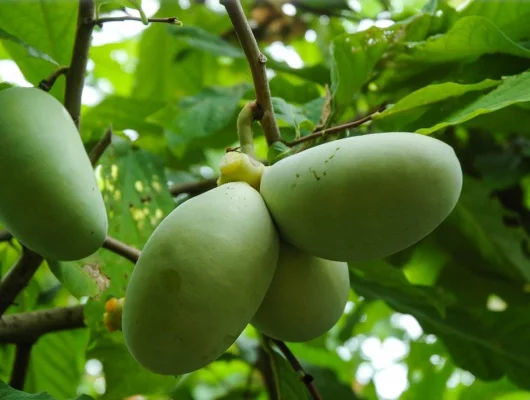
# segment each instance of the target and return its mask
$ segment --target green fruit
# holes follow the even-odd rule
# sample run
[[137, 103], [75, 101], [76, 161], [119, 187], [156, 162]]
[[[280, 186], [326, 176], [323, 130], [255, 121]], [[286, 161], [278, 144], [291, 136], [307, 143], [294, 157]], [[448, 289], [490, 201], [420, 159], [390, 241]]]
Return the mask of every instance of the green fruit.
[[278, 340], [294, 342], [308, 341], [317, 338], [332, 328], [342, 315], [348, 298], [349, 288], [349, 275], [347, 263], [331, 261], [315, 257], [288, 244], [282, 242], [276, 271], [273, 280], [261, 305], [251, 322], [254, 327], [266, 335]]
[[383, 258], [406, 248], [423, 238], [436, 228], [452, 211], [460, 195], [462, 184], [462, 171], [458, 160], [452, 148], [439, 140], [418, 134], [397, 132], [373, 134], [342, 139], [317, 146], [282, 160], [264, 171], [260, 191], [274, 219], [283, 239], [315, 256], [335, 261], [357, 261]]
[[247, 325], [262, 301], [273, 277], [278, 257], [279, 239], [271, 218], [260, 194], [246, 183], [236, 182], [225, 184], [183, 203], [164, 219], [147, 242], [135, 267], [127, 289], [122, 326], [126, 345], [135, 359], [146, 368], [156, 373], [171, 375], [188, 373], [201, 368], [213, 361], [229, 348]]
[[95, 252], [103, 243], [107, 233], [107, 216], [103, 200], [92, 167], [74, 123], [62, 104], [49, 94], [39, 89], [15, 87], [0, 92], [0, 186], [2, 190], [0, 197], [0, 220], [11, 233], [27, 247], [47, 258], [64, 261], [81, 259]]

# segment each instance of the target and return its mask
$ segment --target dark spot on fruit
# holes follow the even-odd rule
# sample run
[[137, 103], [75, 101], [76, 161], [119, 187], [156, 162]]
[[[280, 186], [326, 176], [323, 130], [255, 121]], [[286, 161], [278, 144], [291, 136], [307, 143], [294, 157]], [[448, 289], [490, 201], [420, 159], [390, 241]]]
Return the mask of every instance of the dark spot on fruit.
[[294, 189], [296, 186], [296, 184], [292, 184], [291, 187], [292, 188]]
[[328, 174], [325, 172], [323, 172], [323, 176], [326, 176]]
[[339, 147], [337, 147], [336, 150], [337, 151], [341, 148]]
[[180, 290], [182, 280], [179, 273], [172, 269], [166, 269], [160, 273], [160, 282], [162, 287], [166, 290], [173, 293]]
[[90, 235], [94, 235], [94, 231], [89, 232], [92, 234]]
[[299, 178], [300, 176], [301, 175], [297, 173], [296, 176], [296, 178]]

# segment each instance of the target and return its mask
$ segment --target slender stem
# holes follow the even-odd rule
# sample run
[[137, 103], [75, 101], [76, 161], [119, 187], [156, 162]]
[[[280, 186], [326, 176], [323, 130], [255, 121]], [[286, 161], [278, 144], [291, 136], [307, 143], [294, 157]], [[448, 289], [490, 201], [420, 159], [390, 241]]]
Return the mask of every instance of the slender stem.
[[278, 400], [278, 392], [275, 375], [273, 369], [271, 357], [268, 351], [264, 346], [259, 346], [259, 357], [256, 365], [262, 373], [265, 386], [270, 400]]
[[306, 136], [304, 136], [287, 143], [286, 144], [291, 147], [316, 138], [323, 137], [328, 135], [340, 133], [342, 131], [359, 126], [371, 120], [373, 116], [373, 113], [368, 115], [357, 120], [318, 131]]
[[131, 247], [120, 241], [107, 235], [102, 247], [115, 253], [120, 255], [125, 258], [134, 263], [136, 263], [141, 253], [138, 249]]
[[292, 366], [294, 370], [302, 375], [302, 379], [311, 394], [312, 398], [315, 400], [323, 400], [313, 382], [313, 377], [305, 372], [305, 371], [300, 363], [284, 342], [274, 339], [272, 339], [275, 344], [281, 351]]
[[41, 336], [47, 333], [66, 330], [81, 328], [85, 326], [84, 317], [84, 305], [77, 305], [75, 306], [49, 309], [20, 313], [10, 314], [3, 316], [0, 320], [0, 343], [30, 343], [34, 342]]
[[[142, 22], [142, 19], [138, 17], [128, 16], [122, 16], [118, 17], [109, 17], [99, 18], [90, 22], [94, 26], [102, 26], [103, 23], [113, 22], [134, 21], [138, 21]], [[166, 23], [181, 26], [182, 22], [176, 17], [170, 17], [166, 18], [149, 18], [146, 20], [150, 23]]]
[[217, 185], [217, 178], [213, 178], [211, 179], [203, 180], [195, 182], [188, 182], [180, 184], [176, 184], [169, 187], [169, 191], [173, 197], [185, 193], [194, 196], [215, 188]]
[[19, 390], [23, 390], [28, 368], [29, 366], [31, 351], [33, 345], [32, 341], [28, 343], [20, 343], [16, 345], [16, 349], [15, 358], [14, 364], [9, 384], [13, 388]]
[[246, 154], [250, 157], [255, 159], [254, 143], [253, 141], [252, 124], [254, 120], [254, 110], [257, 102], [253, 101], [246, 104], [240, 112], [238, 116], [237, 123], [237, 129], [240, 145], [241, 151]]
[[0, 315], [1, 317], [4, 313], [14, 301], [17, 296], [27, 285], [35, 272], [44, 259], [41, 256], [24, 247], [22, 249], [22, 255], [0, 283]]
[[38, 86], [41, 90], [43, 90], [47, 92], [50, 91], [59, 76], [64, 75], [68, 72], [68, 68], [67, 66], [64, 66], [60, 67], [56, 70], [49, 76], [45, 79], [41, 80]]
[[94, 147], [90, 152], [89, 156], [92, 166], [95, 166], [104, 152], [111, 143], [112, 139], [112, 129], [113, 128], [109, 127], [102, 138], [100, 140]]
[[253, 78], [256, 95], [257, 103], [263, 111], [263, 115], [260, 120], [268, 145], [281, 140], [281, 135], [275, 118], [269, 86], [265, 66], [267, 59], [260, 51], [255, 38], [249, 25], [239, 0], [220, 0], [220, 2], [226, 9], [249, 64]]
[[89, 22], [93, 20], [95, 9], [94, 0], [79, 0], [79, 6], [77, 28], [72, 57], [68, 72], [66, 78], [65, 101], [65, 106], [75, 123], [79, 128], [80, 120], [81, 101], [87, 63], [88, 59], [92, 33], [94, 25]]

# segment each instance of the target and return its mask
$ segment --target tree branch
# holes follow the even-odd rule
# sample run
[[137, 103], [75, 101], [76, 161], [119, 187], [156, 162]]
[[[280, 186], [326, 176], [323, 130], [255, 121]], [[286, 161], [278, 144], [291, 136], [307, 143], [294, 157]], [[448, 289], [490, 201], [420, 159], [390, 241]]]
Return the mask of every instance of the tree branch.
[[308, 389], [311, 395], [314, 400], [323, 400], [319, 393], [316, 387], [313, 383], [313, 377], [305, 372], [305, 371], [300, 363], [284, 342], [275, 339], [271, 339], [284, 355], [289, 362], [292, 366], [295, 371], [302, 376], [302, 380]]
[[85, 327], [84, 316], [84, 305], [78, 305], [69, 307], [57, 308], [5, 315], [0, 320], [0, 343], [10, 343], [14, 344], [25, 343], [33, 343], [41, 336], [47, 333], [66, 330], [81, 328]]
[[23, 390], [28, 367], [30, 359], [31, 351], [33, 343], [20, 343], [16, 345], [16, 349], [14, 365], [12, 371], [10, 380], [9, 385], [15, 389], [19, 390]]
[[112, 138], [112, 129], [113, 128], [109, 127], [102, 138], [100, 140], [92, 149], [89, 154], [89, 158], [93, 167], [95, 166], [107, 148], [111, 144]]
[[56, 70], [48, 77], [47, 78], [40, 81], [38, 87], [42, 90], [46, 91], [46, 92], [50, 91], [58, 77], [62, 75], [65, 75], [68, 71], [68, 67], [64, 66], [63, 66], [61, 67], [60, 67]]
[[200, 194], [216, 187], [217, 185], [217, 177], [212, 179], [203, 180], [195, 182], [188, 182], [180, 184], [176, 184], [169, 187], [171, 195], [175, 196], [186, 193], [194, 196]]
[[23, 246], [21, 256], [17, 262], [6, 275], [0, 283], [0, 317], [6, 311], [13, 302], [17, 296], [27, 285], [35, 272], [44, 259], [40, 256]]
[[136, 263], [141, 253], [138, 249], [131, 247], [124, 243], [114, 238], [107, 236], [104, 242], [102, 247], [115, 253], [125, 258], [134, 263]]
[[[128, 16], [122, 16], [118, 17], [107, 17], [101, 18], [91, 21], [91, 25], [100, 27], [104, 24], [102, 23], [113, 22], [134, 21], [138, 21], [142, 22], [142, 19], [138, 17]], [[181, 26], [182, 22], [176, 17], [169, 17], [165, 18], [149, 18], [146, 20], [150, 23], [166, 23]]]
[[281, 140], [281, 135], [275, 118], [265, 66], [267, 59], [260, 51], [258, 45], [246, 18], [239, 0], [220, 0], [220, 2], [226, 9], [247, 59], [250, 67], [254, 83], [257, 103], [263, 111], [263, 115], [260, 120], [268, 145]]
[[90, 45], [93, 28], [93, 24], [89, 23], [93, 20], [95, 9], [93, 0], [79, 0], [79, 6], [77, 28], [72, 57], [68, 72], [66, 76], [65, 106], [75, 123], [79, 128], [80, 120], [81, 100]]
[[313, 139], [339, 133], [344, 130], [352, 128], [357, 127], [367, 122], [372, 120], [374, 114], [383, 111], [384, 107], [378, 110], [367, 115], [357, 120], [349, 122], [339, 125], [318, 131], [306, 136], [301, 137], [290, 142], [285, 143], [290, 147], [291, 147]]

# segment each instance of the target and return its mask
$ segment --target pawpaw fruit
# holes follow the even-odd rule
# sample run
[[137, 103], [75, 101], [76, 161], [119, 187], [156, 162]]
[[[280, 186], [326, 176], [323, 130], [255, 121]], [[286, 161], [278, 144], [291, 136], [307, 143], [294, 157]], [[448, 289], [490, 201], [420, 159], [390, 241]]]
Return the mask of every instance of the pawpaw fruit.
[[280, 248], [279, 258], [274, 278], [260, 307], [250, 323], [259, 331], [268, 336], [278, 340], [292, 342], [302, 342], [317, 338], [332, 328], [343, 314], [349, 292], [349, 275], [347, 263], [326, 260], [316, 257], [282, 241]]
[[170, 213], [155, 230], [147, 242], [135, 267], [128, 285], [123, 313], [122, 327], [126, 345], [134, 358], [147, 369], [159, 374], [174, 375], [192, 372], [205, 366], [216, 359], [231, 346], [250, 321], [263, 299], [273, 277], [278, 257], [279, 239], [271, 217], [259, 192], [242, 181], [224, 184], [185, 202]]
[[108, 221], [104, 203], [91, 165], [74, 122], [61, 103], [48, 93], [35, 88], [13, 87], [0, 92], [0, 186], [2, 190], [0, 197], [0, 220], [11, 233], [25, 246], [47, 258], [63, 261], [77, 260], [88, 256], [102, 246], [107, 233]]
[[432, 232], [450, 213], [456, 204], [462, 188], [462, 172], [460, 164], [452, 148], [440, 140], [414, 133], [396, 132], [371, 134], [342, 139], [322, 144], [281, 160], [272, 166], [266, 168], [261, 179], [260, 191], [284, 240], [320, 258], [338, 261], [360, 261], [383, 258], [411, 246]]

